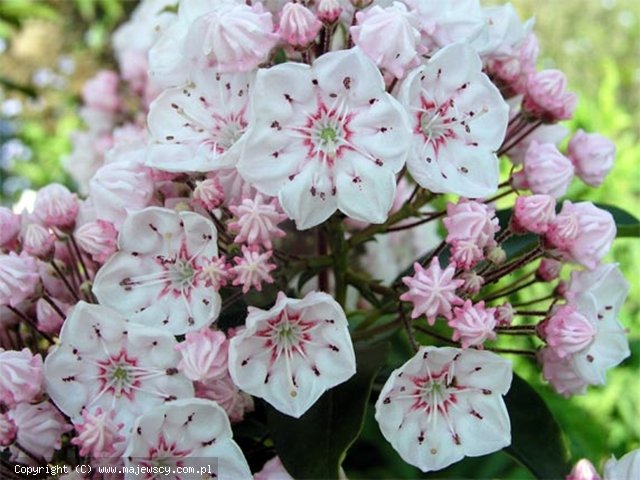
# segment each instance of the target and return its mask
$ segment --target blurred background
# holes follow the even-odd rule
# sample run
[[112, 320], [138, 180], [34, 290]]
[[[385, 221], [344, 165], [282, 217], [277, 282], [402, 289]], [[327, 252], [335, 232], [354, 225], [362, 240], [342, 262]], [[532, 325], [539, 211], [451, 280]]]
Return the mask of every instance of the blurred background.
[[[62, 167], [62, 162], [70, 150], [70, 133], [84, 127], [77, 113], [82, 83], [100, 68], [115, 68], [109, 45], [109, 34], [137, 6], [134, 0], [0, 0], [0, 204], [9, 205], [17, 201], [23, 189], [36, 189], [52, 181], [74, 185]], [[567, 74], [571, 88], [580, 98], [576, 116], [567, 126], [573, 131], [578, 128], [606, 135], [616, 143], [618, 152], [614, 169], [601, 188], [593, 189], [575, 181], [568, 197], [616, 205], [640, 216], [640, 0], [513, 0], [512, 4], [524, 19], [534, 16], [541, 49], [539, 68], [560, 68]], [[631, 292], [621, 315], [621, 322], [630, 329], [631, 357], [620, 367], [609, 372], [607, 388], [590, 388], [588, 395], [566, 399], [554, 394], [541, 380], [538, 371], [524, 362], [515, 366], [517, 371], [528, 379], [542, 395], [565, 430], [573, 458], [588, 457], [597, 467], [612, 454], [617, 457], [640, 446], [640, 241], [632, 238], [619, 238], [607, 260], [618, 262], [631, 285]], [[394, 452], [384, 443], [372, 422], [367, 421], [362, 441], [356, 445], [344, 468], [352, 478], [381, 477], [410, 478], [420, 476], [417, 471], [403, 464]], [[504, 454], [499, 453], [487, 458], [464, 461], [435, 477], [487, 477], [530, 478], [529, 474]], [[363, 463], [357, 459], [373, 457], [379, 461]], [[483, 4], [498, 4], [495, 0]]]

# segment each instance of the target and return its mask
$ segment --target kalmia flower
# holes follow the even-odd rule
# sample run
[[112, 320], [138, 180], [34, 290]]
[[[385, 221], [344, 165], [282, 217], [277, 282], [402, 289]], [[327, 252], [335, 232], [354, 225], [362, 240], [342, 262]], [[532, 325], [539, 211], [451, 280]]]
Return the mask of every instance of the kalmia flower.
[[571, 261], [578, 263], [589, 269], [595, 269], [609, 250], [616, 235], [616, 226], [612, 214], [595, 206], [590, 202], [573, 203], [569, 201], [565, 201], [560, 212], [550, 224], [545, 237], [552, 247], [556, 248]]
[[119, 76], [116, 72], [108, 70], [101, 70], [93, 77], [85, 82], [82, 91], [82, 95], [84, 103], [88, 107], [106, 112], [113, 113], [117, 112], [121, 106], [122, 102], [118, 93]]
[[[216, 478], [225, 479], [251, 479], [252, 475], [242, 452], [233, 439], [229, 421], [223, 409], [217, 403], [207, 400], [194, 398], [177, 400], [160, 405], [147, 411], [136, 420], [131, 439], [124, 454], [126, 466], [135, 471], [135, 467], [150, 467], [158, 464], [173, 467], [194, 467], [197, 471], [209, 467]], [[127, 473], [125, 480], [135, 480], [135, 473]], [[194, 475], [176, 476], [176, 480], [190, 478]]]
[[307, 229], [323, 222], [338, 209], [351, 218], [374, 223], [384, 223], [393, 201], [396, 183], [395, 175], [404, 165], [409, 131], [404, 110], [385, 90], [383, 78], [375, 65], [358, 47], [352, 49], [330, 52], [316, 59], [312, 66], [288, 62], [258, 72], [254, 90], [263, 94], [253, 96], [251, 126], [245, 135], [243, 154], [238, 164], [239, 173], [261, 192], [278, 198], [286, 214], [295, 221], [298, 229]]
[[52, 183], [39, 190], [36, 197], [34, 208], [35, 215], [47, 226], [64, 228], [73, 225], [76, 219], [79, 207], [77, 195], [72, 193], [64, 186], [56, 183]]
[[43, 361], [40, 354], [33, 355], [29, 349], [25, 348], [20, 351], [12, 350], [5, 350], [0, 347], [0, 402], [9, 407], [11, 407], [22, 402], [29, 402], [33, 400], [42, 392], [43, 380]]
[[548, 229], [550, 223], [555, 217], [555, 207], [556, 203], [554, 197], [547, 195], [533, 195], [529, 196], [518, 196], [514, 206], [511, 228], [517, 232], [530, 232], [538, 234], [544, 234]]
[[96, 262], [103, 263], [116, 251], [117, 237], [118, 232], [112, 223], [99, 219], [95, 221], [85, 223], [75, 229], [74, 237], [79, 247], [91, 256]]
[[151, 104], [148, 119], [150, 142], [146, 158], [147, 165], [171, 172], [185, 172], [210, 171], [234, 167], [240, 156], [240, 140], [248, 124], [247, 111], [253, 80], [253, 74], [241, 74], [225, 75], [218, 73], [211, 74], [208, 70], [199, 70], [192, 78], [189, 84], [166, 90]]
[[450, 193], [476, 198], [490, 195], [496, 191], [498, 184], [498, 160], [495, 153], [504, 140], [508, 119], [508, 107], [497, 89], [482, 71], [482, 62], [474, 50], [466, 44], [455, 44], [442, 48], [424, 65], [412, 71], [401, 83], [397, 95], [399, 100], [411, 114], [412, 139], [407, 164], [408, 171], [417, 183], [433, 192]]
[[452, 306], [461, 304], [462, 300], [456, 294], [456, 290], [464, 284], [464, 279], [454, 279], [455, 269], [451, 264], [443, 270], [440, 266], [438, 258], [434, 256], [429, 267], [425, 269], [418, 262], [414, 263], [414, 275], [410, 277], [403, 277], [402, 282], [409, 287], [408, 291], [400, 296], [400, 300], [411, 302], [414, 306], [410, 317], [415, 318], [425, 314], [430, 325], [434, 324], [437, 316], [442, 316], [450, 320], [452, 312]]
[[343, 10], [339, 0], [319, 0], [317, 7], [317, 15], [320, 20], [328, 24], [332, 24], [338, 20]]
[[279, 36], [290, 45], [296, 47], [306, 47], [315, 39], [322, 26], [322, 22], [306, 7], [303, 4], [290, 2], [285, 4], [282, 9], [279, 23], [278, 32]]
[[210, 220], [192, 212], [181, 212], [155, 207], [150, 207], [127, 216], [118, 238], [118, 252], [111, 257], [98, 272], [94, 281], [93, 291], [100, 303], [113, 308], [135, 322], [166, 328], [177, 334], [195, 330], [210, 324], [216, 319], [220, 309], [220, 297], [217, 290], [210, 288], [210, 262], [218, 256], [216, 228]]
[[575, 465], [568, 476], [564, 480], [601, 480], [601, 478], [598, 474], [595, 468], [588, 459], [580, 459]]
[[22, 234], [22, 241], [23, 251], [38, 258], [46, 259], [52, 255], [56, 238], [52, 232], [43, 226], [37, 223], [29, 223], [24, 228]]
[[273, 279], [270, 272], [277, 268], [275, 264], [269, 262], [273, 252], [269, 251], [261, 253], [256, 246], [248, 247], [243, 245], [241, 249], [243, 257], [234, 257], [235, 266], [230, 269], [234, 276], [232, 284], [235, 286], [242, 285], [242, 291], [246, 294], [252, 287], [261, 292], [263, 283], [273, 283]]
[[132, 323], [107, 307], [79, 302], [65, 321], [60, 334], [60, 344], [46, 356], [45, 365], [46, 391], [61, 411], [77, 424], [83, 422], [83, 413], [86, 409], [93, 416], [99, 407], [105, 412], [115, 411], [113, 423], [124, 423], [123, 434], [127, 434], [135, 419], [152, 407], [176, 398], [193, 396], [193, 384], [178, 371], [177, 366], [180, 356], [175, 350], [176, 341], [173, 335], [166, 330]]
[[484, 248], [495, 244], [494, 237], [495, 233], [500, 229], [498, 220], [493, 209], [485, 203], [464, 199], [460, 199], [457, 204], [447, 203], [447, 215], [443, 220], [447, 233], [446, 242], [453, 243], [456, 241], [467, 240], [472, 242], [480, 248]]
[[523, 188], [529, 188], [534, 194], [543, 194], [552, 196], [556, 198], [562, 197], [566, 192], [570, 183], [573, 178], [575, 170], [570, 160], [559, 152], [556, 146], [550, 143], [544, 143], [540, 144], [534, 141], [530, 145], [524, 159], [524, 170], [519, 174], [524, 176], [524, 183]]
[[455, 341], [461, 341], [462, 347], [465, 349], [472, 346], [476, 346], [481, 348], [483, 343], [487, 340], [495, 339], [496, 335], [494, 331], [496, 324], [495, 308], [485, 308], [484, 301], [473, 304], [471, 300], [466, 300], [462, 306], [453, 309], [453, 317], [448, 321], [448, 325], [454, 330], [452, 339]]
[[596, 187], [600, 185], [613, 166], [616, 153], [616, 148], [612, 141], [601, 135], [586, 133], [580, 128], [571, 139], [568, 145], [568, 155], [576, 169], [576, 173], [582, 181], [591, 186]]
[[225, 193], [220, 181], [217, 177], [212, 177], [196, 183], [196, 186], [193, 192], [192, 199], [194, 203], [209, 212], [222, 205], [225, 199]]
[[40, 277], [38, 273], [38, 266], [36, 260], [24, 253], [19, 255], [12, 251], [7, 255], [0, 254], [0, 305], [7, 305], [15, 307], [35, 293]]
[[570, 358], [562, 358], [557, 354], [555, 350], [549, 347], [546, 347], [539, 351], [537, 357], [542, 366], [542, 372], [543, 376], [552, 386], [556, 392], [566, 397], [576, 394], [584, 394], [589, 383], [579, 375], [574, 369]]
[[429, 346], [421, 348], [414, 357], [392, 373], [384, 386], [376, 403], [375, 417], [384, 436], [406, 462], [417, 467], [424, 472], [441, 469], [467, 456], [479, 456], [499, 450], [511, 443], [510, 421], [502, 396], [506, 394], [511, 384], [512, 374], [511, 363], [491, 352], [474, 350], [463, 350], [449, 347], [441, 348]]
[[12, 242], [13, 242], [20, 232], [21, 224], [20, 216], [13, 213], [10, 209], [0, 206], [0, 247], [8, 246]]
[[95, 458], [119, 456], [123, 451], [125, 438], [120, 432], [125, 425], [121, 423], [114, 422], [115, 410], [106, 411], [99, 407], [92, 413], [85, 409], [82, 413], [83, 422], [75, 424], [75, 429], [77, 434], [71, 441], [71, 443], [80, 447], [80, 455], [90, 455]]
[[483, 251], [477, 243], [472, 239], [463, 239], [461, 240], [454, 240], [451, 245], [451, 262], [453, 266], [467, 271], [471, 269], [484, 258]]
[[4, 447], [8, 447], [14, 440], [16, 436], [17, 430], [15, 424], [11, 418], [5, 413], [0, 413], [0, 452]]
[[254, 409], [253, 397], [238, 389], [227, 372], [223, 375], [209, 380], [195, 383], [195, 391], [196, 397], [209, 399], [214, 401], [224, 409], [231, 422], [234, 423], [242, 421], [245, 415]]
[[358, 24], [351, 27], [350, 32], [356, 45], [362, 49], [379, 67], [388, 71], [397, 78], [404, 78], [407, 72], [420, 64], [419, 47], [420, 36], [418, 19], [400, 2], [395, 2], [390, 6], [386, 8], [376, 5], [364, 11], [357, 11], [355, 15]]
[[266, 202], [261, 194], [257, 194], [253, 199], [249, 198], [243, 199], [241, 204], [236, 206], [230, 206], [229, 210], [234, 214], [237, 219], [229, 224], [229, 230], [238, 234], [234, 240], [237, 243], [245, 243], [248, 245], [261, 245], [268, 249], [273, 248], [271, 239], [285, 236], [285, 232], [277, 227], [278, 223], [284, 221], [288, 216], [279, 212], [278, 208], [277, 199], [273, 199], [269, 202]]
[[563, 265], [562, 262], [555, 259], [548, 258], [544, 258], [540, 261], [540, 265], [536, 271], [536, 277], [542, 281], [549, 282], [555, 280], [559, 275]]
[[523, 101], [523, 105], [527, 112], [539, 118], [548, 123], [553, 123], [559, 120], [566, 120], [571, 118], [577, 101], [576, 95], [566, 91], [567, 85], [567, 81], [565, 76], [561, 71], [550, 69], [531, 74], [527, 81], [527, 90]]
[[[43, 298], [40, 298], [36, 303], [36, 312], [38, 329], [43, 332], [57, 335], [65, 319], [57, 310], [52, 307], [50, 303]], [[69, 309], [69, 305], [52, 298], [52, 302], [64, 313]]]
[[269, 310], [250, 308], [246, 321], [246, 329], [231, 339], [229, 351], [229, 370], [234, 383], [243, 390], [253, 395], [264, 399], [280, 412], [298, 418], [306, 412], [320, 397], [327, 390], [349, 379], [356, 371], [355, 356], [346, 318], [341, 306], [327, 294], [319, 292], [308, 293], [302, 300], [287, 298], [281, 291], [274, 306]]
[[564, 305], [555, 310], [551, 316], [542, 324], [541, 331], [544, 338], [549, 346], [554, 349], [560, 359], [578, 352], [588, 347], [595, 337], [596, 329], [587, 318], [570, 305]]
[[605, 480], [620, 480], [638, 478], [640, 475], [640, 449], [636, 449], [626, 454], [619, 459], [615, 459], [613, 456], [605, 463], [603, 475]]
[[507, 326], [511, 325], [514, 317], [515, 311], [514, 307], [508, 302], [504, 302], [503, 304], [496, 307], [495, 312], [496, 326]]
[[[62, 447], [61, 436], [72, 428], [54, 406], [47, 401], [35, 404], [20, 403], [8, 411], [7, 415], [17, 428], [16, 443], [32, 455], [43, 458], [48, 462], [52, 459], [54, 452]], [[18, 448], [12, 445], [11, 450], [13, 459], [21, 463], [31, 464], [34, 460]]]
[[184, 341], [176, 345], [176, 350], [180, 352], [181, 358], [177, 368], [189, 379], [195, 381], [202, 381], [218, 377], [227, 373], [227, 365], [228, 343], [226, 337], [223, 332], [211, 330], [209, 327], [205, 327], [197, 332], [188, 332]]
[[262, 469], [254, 475], [254, 480], [294, 480], [292, 476], [287, 472], [279, 457], [275, 456], [264, 464]]

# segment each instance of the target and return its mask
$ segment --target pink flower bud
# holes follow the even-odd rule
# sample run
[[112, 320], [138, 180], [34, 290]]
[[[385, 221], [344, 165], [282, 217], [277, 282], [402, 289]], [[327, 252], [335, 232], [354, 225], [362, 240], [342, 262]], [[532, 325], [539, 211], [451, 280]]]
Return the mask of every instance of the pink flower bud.
[[0, 305], [8, 305], [15, 307], [29, 297], [34, 294], [39, 280], [38, 266], [35, 260], [31, 257], [24, 253], [18, 255], [11, 251], [8, 255], [0, 255]]
[[[37, 404], [21, 403], [8, 412], [8, 416], [12, 419], [17, 428], [17, 443], [32, 455], [43, 458], [50, 462], [55, 451], [61, 448], [61, 436], [72, 428], [54, 406], [48, 402], [42, 402]], [[15, 460], [27, 463], [32, 459], [17, 449]]]
[[565, 477], [565, 480], [601, 480], [601, 478], [598, 474], [595, 468], [588, 459], [580, 459], [575, 465], [568, 476]]
[[105, 112], [114, 113], [121, 107], [121, 101], [118, 92], [119, 77], [117, 73], [109, 70], [100, 70], [94, 77], [90, 79], [84, 84], [82, 92], [83, 100], [88, 107]]
[[[37, 325], [39, 330], [46, 333], [56, 335], [59, 333], [65, 318], [58, 313], [48, 302], [42, 298], [37, 301], [36, 305]], [[70, 306], [53, 298], [53, 301], [63, 313], [67, 312]]]
[[569, 358], [560, 358], [553, 348], [546, 347], [541, 350], [538, 355], [538, 361], [543, 365], [543, 376], [553, 387], [559, 393], [567, 397], [573, 394], [583, 394], [586, 390], [587, 382], [576, 373]]
[[227, 371], [228, 342], [224, 333], [206, 327], [197, 332], [190, 332], [186, 334], [186, 339], [175, 347], [180, 353], [182, 357], [178, 365], [178, 369], [189, 379], [195, 381], [203, 381], [226, 375]]
[[278, 31], [281, 38], [294, 47], [305, 47], [313, 42], [322, 27], [322, 23], [310, 10], [300, 3], [286, 3], [282, 10]]
[[593, 340], [595, 336], [595, 329], [589, 320], [573, 307], [568, 305], [556, 309], [552, 316], [543, 322], [539, 330], [548, 345], [553, 348], [560, 358], [564, 358], [580, 351], [587, 347]]
[[519, 196], [516, 200], [511, 227], [517, 233], [531, 232], [538, 234], [542, 234], [546, 233], [549, 224], [555, 217], [555, 209], [556, 201], [551, 195], [538, 194], [540, 195], [523, 196]]
[[497, 326], [508, 326], [512, 323], [515, 312], [514, 307], [508, 302], [506, 302], [496, 308], [495, 317]]
[[39, 190], [36, 197], [34, 208], [34, 212], [37, 217], [43, 221], [45, 225], [53, 227], [68, 227], [74, 224], [79, 208], [79, 204], [77, 196], [73, 194], [64, 186], [56, 183], [52, 183]]
[[17, 429], [12, 419], [6, 414], [0, 412], [0, 450], [2, 450], [1, 446], [2, 447], [7, 447], [13, 442], [15, 438], [17, 433]]
[[80, 248], [91, 256], [95, 262], [104, 263], [116, 250], [117, 237], [118, 233], [113, 224], [103, 220], [98, 220], [86, 223], [77, 228], [74, 233], [74, 237]]
[[543, 281], [548, 282], [555, 280], [559, 275], [563, 265], [560, 261], [554, 259], [548, 258], [542, 259], [538, 268], [536, 271], [536, 278]]
[[46, 259], [50, 257], [54, 250], [54, 246], [56, 239], [55, 235], [51, 231], [39, 224], [35, 223], [29, 223], [25, 228], [22, 235], [22, 240], [23, 250], [27, 253], [41, 259]]
[[565, 76], [560, 70], [544, 70], [530, 75], [527, 81], [527, 91], [523, 103], [524, 108], [531, 114], [539, 118], [548, 123], [553, 123], [559, 120], [566, 120], [571, 118], [577, 101], [576, 95], [566, 91], [567, 81]]
[[597, 207], [590, 202], [582, 202], [574, 204], [569, 201], [565, 201], [561, 211], [551, 223], [545, 237], [549, 244], [557, 249], [571, 261], [578, 263], [590, 269], [596, 268], [600, 261], [609, 250], [616, 234], [615, 221], [610, 213]]
[[99, 406], [92, 414], [85, 408], [82, 412], [83, 423], [75, 425], [77, 436], [72, 439], [71, 443], [80, 447], [80, 455], [90, 455], [94, 457], [100, 457], [117, 456], [123, 454], [125, 437], [119, 433], [124, 428], [124, 423], [118, 423], [114, 420], [115, 414], [115, 410], [110, 410], [106, 412]]
[[209, 212], [220, 206], [224, 200], [224, 191], [222, 186], [217, 177], [209, 178], [199, 182], [197, 182], [196, 187], [193, 192], [193, 202]]
[[504, 249], [498, 246], [489, 246], [486, 252], [486, 259], [495, 265], [500, 265], [505, 262], [507, 257]]
[[457, 267], [468, 271], [484, 258], [482, 249], [471, 239], [466, 239], [464, 240], [456, 240], [451, 245], [451, 262]]
[[568, 155], [575, 167], [576, 173], [586, 184], [596, 187], [600, 185], [613, 166], [616, 152], [616, 147], [610, 140], [603, 136], [598, 134], [588, 134], [580, 129], [574, 135], [570, 141], [568, 147]]
[[5, 207], [0, 207], [0, 247], [5, 247], [15, 240], [20, 231], [20, 216], [15, 214], [9, 209]]
[[473, 295], [478, 294], [484, 283], [484, 278], [473, 271], [468, 271], [470, 272], [465, 272], [458, 277], [465, 282], [461, 288], [461, 290], [465, 293]]
[[474, 305], [470, 300], [466, 300], [462, 307], [458, 307], [454, 308], [454, 318], [448, 321], [449, 326], [454, 329], [453, 338], [454, 342], [460, 340], [462, 344], [462, 348], [467, 348], [471, 346], [481, 346], [488, 339], [495, 339], [496, 335], [493, 329], [496, 327], [495, 308], [485, 308], [484, 300]]
[[13, 350], [5, 350], [0, 348], [0, 402], [10, 407], [21, 402], [30, 402], [41, 393], [43, 380], [43, 362], [40, 354], [33, 355], [29, 349], [25, 348], [21, 351]]
[[540, 144], [536, 142], [532, 142], [527, 151], [524, 161], [524, 170], [528, 187], [533, 193], [550, 195], [556, 198], [558, 198], [564, 195], [574, 175], [574, 169], [573, 165], [569, 159], [560, 153], [555, 145], [550, 143], [546, 143]]
[[195, 382], [195, 393], [197, 398], [206, 398], [215, 401], [224, 409], [232, 423], [236, 423], [242, 421], [246, 413], [253, 411], [254, 405], [252, 397], [238, 389], [228, 374], [209, 380], [201, 382]]
[[468, 240], [474, 243], [481, 249], [494, 244], [494, 235], [499, 229], [499, 224], [493, 210], [485, 204], [480, 202], [462, 199], [457, 204], [447, 203], [447, 215], [443, 221], [447, 232], [446, 242], [451, 243], [457, 240]]
[[340, 16], [342, 12], [342, 8], [338, 0], [320, 0], [317, 7], [317, 15], [320, 20], [328, 24], [332, 24], [337, 21]]

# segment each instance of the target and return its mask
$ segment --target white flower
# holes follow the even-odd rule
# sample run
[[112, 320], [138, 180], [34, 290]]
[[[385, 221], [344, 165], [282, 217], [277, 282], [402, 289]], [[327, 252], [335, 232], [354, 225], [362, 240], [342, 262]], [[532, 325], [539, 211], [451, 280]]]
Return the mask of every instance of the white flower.
[[246, 322], [246, 330], [231, 339], [229, 350], [229, 370], [234, 383], [243, 390], [255, 396], [263, 398], [275, 408], [283, 413], [298, 418], [314, 404], [325, 391], [349, 379], [356, 371], [355, 356], [344, 312], [337, 302], [325, 293], [313, 292], [301, 300], [287, 298], [281, 291], [275, 305], [267, 311], [251, 307]]
[[206, 70], [198, 70], [191, 82], [183, 86], [166, 90], [151, 104], [148, 119], [150, 135], [150, 144], [147, 153], [147, 165], [167, 171], [178, 172], [209, 171], [232, 167], [237, 163], [240, 151], [238, 142], [246, 128], [250, 86], [254, 75], [244, 74], [223, 75]]
[[493, 452], [509, 445], [511, 441], [509, 417], [502, 396], [506, 394], [511, 384], [512, 370], [510, 362], [490, 352], [475, 350], [463, 350], [449, 347], [441, 348], [425, 346], [411, 359], [392, 373], [382, 390], [376, 405], [376, 418], [383, 434], [405, 461], [419, 468], [424, 472], [441, 469], [467, 456], [478, 456]]
[[307, 229], [325, 221], [337, 208], [350, 217], [368, 222], [383, 223], [392, 204], [395, 190], [395, 175], [403, 166], [410, 134], [405, 113], [399, 104], [385, 91], [382, 77], [376, 66], [358, 47], [322, 55], [310, 66], [298, 63], [285, 63], [258, 72], [252, 99], [252, 118], [244, 139], [244, 148], [238, 167], [240, 174], [260, 191], [272, 196], [278, 196], [285, 213], [296, 221], [298, 229]]
[[495, 152], [500, 146], [504, 138], [508, 121], [508, 106], [497, 89], [482, 71], [482, 62], [473, 49], [466, 44], [454, 44], [441, 49], [424, 65], [412, 71], [402, 83], [398, 92], [398, 99], [410, 111], [413, 136], [410, 153], [407, 159], [407, 167], [413, 178], [422, 186], [434, 192], [452, 193], [473, 198], [484, 197], [496, 191], [498, 183], [498, 161]]
[[636, 449], [626, 454], [617, 461], [614, 456], [606, 462], [604, 466], [604, 480], [627, 480], [640, 478], [640, 449]]
[[[213, 401], [193, 398], [173, 401], [150, 410], [137, 419], [130, 441], [124, 455], [126, 468], [161, 466], [173, 469], [177, 466], [184, 467], [188, 466], [196, 468], [196, 472], [205, 472], [200, 478], [214, 478], [225, 480], [252, 479], [251, 472], [242, 452], [233, 439], [229, 421], [223, 409]], [[193, 474], [174, 473], [173, 479], [178, 480], [194, 478]], [[133, 473], [126, 473], [125, 480], [132, 480], [139, 478]]]
[[70, 417], [74, 423], [82, 423], [84, 410], [95, 415], [99, 407], [105, 412], [115, 411], [114, 424], [125, 423], [123, 433], [127, 433], [136, 417], [151, 407], [173, 399], [194, 396], [193, 384], [177, 371], [180, 354], [174, 350], [177, 343], [174, 338], [167, 330], [134, 324], [107, 307], [79, 302], [63, 325], [60, 335], [60, 342], [44, 360], [46, 391], [61, 411]]
[[128, 216], [122, 227], [118, 240], [118, 250], [96, 274], [93, 290], [100, 303], [112, 307], [134, 322], [166, 328], [172, 333], [177, 334], [193, 331], [210, 324], [216, 319], [220, 309], [220, 296], [208, 281], [208, 266], [217, 259], [217, 232], [212, 222], [201, 215], [191, 212], [179, 212], [157, 207], [149, 207]]

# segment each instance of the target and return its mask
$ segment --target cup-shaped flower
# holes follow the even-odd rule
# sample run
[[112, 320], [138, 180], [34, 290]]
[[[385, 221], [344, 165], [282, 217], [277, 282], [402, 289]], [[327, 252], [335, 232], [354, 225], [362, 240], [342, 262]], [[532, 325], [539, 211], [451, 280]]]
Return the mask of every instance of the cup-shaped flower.
[[46, 391], [61, 411], [70, 417], [74, 423], [82, 423], [84, 410], [95, 416], [99, 407], [105, 412], [116, 411], [112, 420], [117, 424], [124, 423], [123, 432], [127, 433], [136, 418], [151, 407], [176, 398], [194, 396], [193, 384], [176, 369], [181, 356], [175, 350], [176, 340], [167, 330], [131, 323], [116, 312], [104, 306], [79, 302], [63, 325], [60, 335], [60, 343], [49, 354], [44, 363]]
[[407, 159], [407, 168], [416, 182], [433, 192], [452, 193], [473, 198], [483, 197], [496, 192], [498, 184], [498, 160], [495, 153], [503, 141], [508, 121], [508, 106], [497, 89], [482, 71], [482, 62], [473, 48], [465, 44], [454, 44], [441, 49], [425, 64], [412, 71], [402, 82], [397, 95], [401, 103], [409, 110], [412, 130], [411, 150]]
[[552, 196], [556, 198], [562, 197], [566, 192], [573, 178], [575, 171], [574, 166], [568, 158], [561, 154], [555, 145], [551, 143], [539, 143], [533, 140], [527, 150], [524, 160], [524, 176], [526, 180], [526, 186], [533, 192], [537, 194], [544, 194]]
[[441, 469], [467, 456], [479, 456], [499, 450], [511, 443], [510, 421], [502, 396], [506, 394], [511, 384], [512, 374], [511, 363], [491, 352], [475, 350], [464, 350], [448, 347], [440, 348], [429, 346], [421, 348], [415, 356], [392, 373], [384, 386], [376, 403], [375, 417], [383, 434], [406, 462], [419, 468], [424, 472]]
[[568, 155], [575, 167], [577, 175], [588, 185], [596, 187], [600, 185], [613, 166], [616, 153], [616, 149], [615, 144], [605, 137], [595, 133], [589, 134], [579, 129], [571, 139], [568, 145]]
[[314, 404], [325, 391], [349, 379], [356, 371], [355, 355], [345, 315], [340, 305], [327, 294], [319, 292], [311, 292], [302, 299], [287, 298], [281, 291], [275, 304], [270, 310], [250, 309], [246, 322], [246, 329], [231, 340], [229, 350], [229, 370], [233, 380], [239, 388], [257, 397], [261, 397], [282, 413], [298, 418]]
[[243, 140], [244, 149], [237, 166], [241, 175], [261, 192], [278, 197], [286, 214], [296, 221], [297, 229], [307, 229], [325, 221], [337, 208], [351, 218], [374, 223], [383, 223], [392, 205], [395, 191], [395, 174], [403, 167], [410, 135], [406, 114], [400, 105], [385, 90], [383, 78], [375, 65], [358, 47], [324, 54], [311, 65], [287, 62], [258, 72], [252, 99], [252, 114], [249, 127]]
[[151, 104], [148, 119], [150, 142], [146, 159], [149, 166], [167, 171], [178, 172], [210, 171], [236, 166], [240, 151], [239, 141], [247, 126], [247, 113], [250, 89], [253, 79], [253, 74], [221, 74], [202, 69], [193, 74], [191, 82], [186, 85], [166, 90]]
[[225, 334], [219, 331], [215, 331], [206, 327], [197, 332], [188, 332], [184, 341], [177, 345], [176, 348], [181, 354], [181, 359], [178, 365], [178, 369], [188, 378], [195, 381], [201, 381], [210, 379], [227, 374], [228, 343]]
[[[192, 398], [172, 401], [149, 410], [137, 419], [125, 454], [125, 465], [135, 471], [135, 466], [146, 467], [161, 465], [171, 468], [180, 467], [194, 467], [199, 472], [211, 473], [213, 478], [224, 480], [252, 479], [251, 472], [242, 452], [233, 439], [229, 421], [223, 409], [215, 402], [209, 400]], [[174, 478], [178, 480], [194, 478], [192, 473], [183, 475], [177, 474]], [[133, 473], [127, 473], [124, 480], [133, 480], [138, 477]]]
[[210, 288], [209, 267], [218, 254], [216, 229], [212, 222], [201, 215], [191, 212], [181, 212], [155, 207], [149, 207], [128, 216], [122, 227], [118, 240], [118, 250], [97, 273], [94, 283], [93, 291], [101, 304], [112, 307], [134, 322], [166, 328], [174, 334], [180, 334], [209, 325], [216, 319], [220, 309], [220, 297], [216, 289]]
[[22, 402], [30, 402], [42, 392], [43, 378], [43, 362], [40, 354], [33, 355], [29, 349], [25, 348], [20, 351], [14, 350], [5, 350], [0, 347], [0, 402], [6, 406], [10, 407]]

